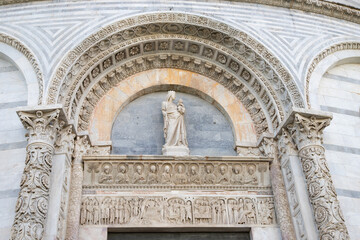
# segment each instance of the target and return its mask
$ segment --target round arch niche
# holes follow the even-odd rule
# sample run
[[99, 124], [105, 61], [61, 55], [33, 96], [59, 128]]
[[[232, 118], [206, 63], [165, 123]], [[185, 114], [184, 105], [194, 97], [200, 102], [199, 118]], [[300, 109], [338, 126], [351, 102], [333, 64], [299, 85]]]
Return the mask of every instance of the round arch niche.
[[[161, 111], [161, 103], [166, 99], [167, 91], [148, 93], [140, 97], [130, 103], [121, 110], [114, 121], [111, 136], [113, 154], [130, 155], [162, 155], [161, 150], [164, 143], [163, 130], [163, 117]], [[181, 92], [177, 89], [175, 102], [182, 98], [186, 109], [185, 119], [187, 132], [187, 138], [191, 155], [214, 156], [227, 156], [236, 155], [234, 148], [234, 138], [231, 124], [228, 120], [215, 106], [201, 98], [192, 94]], [[169, 89], [173, 87], [169, 86]]]
[[199, 97], [215, 106], [228, 120], [232, 128], [234, 138], [232, 138], [233, 146], [255, 144], [257, 140], [257, 137], [253, 120], [241, 102], [229, 91], [220, 84], [202, 75], [188, 71], [176, 69], [154, 69], [136, 74], [122, 81], [106, 93], [99, 101], [95, 107], [93, 113], [89, 117], [91, 120], [89, 131], [90, 137], [95, 145], [110, 141], [112, 128], [117, 115], [130, 103], [141, 96], [154, 92], [173, 90], [188, 93]]

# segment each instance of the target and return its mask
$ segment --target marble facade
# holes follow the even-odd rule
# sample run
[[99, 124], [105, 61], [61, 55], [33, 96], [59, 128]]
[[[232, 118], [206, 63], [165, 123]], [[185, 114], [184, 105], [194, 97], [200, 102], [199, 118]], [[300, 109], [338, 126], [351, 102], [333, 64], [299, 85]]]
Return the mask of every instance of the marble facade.
[[[171, 229], [212, 228], [230, 232], [235, 229], [248, 232], [252, 239], [358, 239], [360, 230], [359, 132], [356, 127], [359, 122], [360, 61], [359, 6], [351, 1], [293, 1], [281, 4], [276, 0], [265, 3], [258, 1], [208, 2], [167, 1], [163, 3], [144, 0], [140, 4], [110, 0], [86, 2], [86, 10], [80, 7], [86, 1], [34, 1], [10, 0], [0, 4], [0, 156], [0, 183], [0, 239], [104, 239], [109, 230], [132, 231], [139, 229]], [[162, 117], [161, 110], [147, 115], [140, 110], [149, 108], [149, 97], [165, 95], [167, 91], [175, 91], [189, 97], [183, 99], [187, 112], [194, 108], [201, 109], [198, 115], [185, 116], [187, 131], [189, 145], [190, 155], [160, 154], [164, 139], [150, 125]], [[145, 129], [146, 140], [139, 141], [132, 137]], [[128, 130], [124, 122], [134, 124]], [[137, 121], [134, 117], [152, 121]], [[143, 149], [151, 149], [149, 156]]]

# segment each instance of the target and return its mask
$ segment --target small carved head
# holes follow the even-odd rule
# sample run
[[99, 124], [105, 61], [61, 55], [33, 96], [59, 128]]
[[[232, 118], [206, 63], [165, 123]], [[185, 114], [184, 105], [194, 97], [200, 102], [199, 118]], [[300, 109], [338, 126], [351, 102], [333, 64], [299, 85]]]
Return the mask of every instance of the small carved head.
[[156, 165], [151, 165], [150, 167], [150, 171], [151, 173], [155, 173], [156, 171]]
[[227, 170], [225, 165], [221, 165], [220, 168], [220, 172], [223, 176], [226, 172], [226, 170]]
[[183, 173], [183, 166], [182, 165], [178, 165], [178, 173]]
[[212, 165], [207, 165], [206, 168], [206, 173], [208, 174], [212, 173], [213, 169]]
[[136, 172], [139, 174], [143, 173], [142, 172], [142, 166], [141, 165], [137, 165], [136, 168]]
[[252, 175], [255, 173], [255, 169], [256, 169], [255, 165], [249, 165], [248, 168], [248, 172], [251, 176]]
[[122, 164], [118, 166], [120, 167], [118, 168], [119, 170], [119, 172], [124, 173], [126, 173], [126, 166]]
[[197, 168], [194, 164], [192, 167], [191, 165], [191, 174], [194, 175], [197, 173]]
[[164, 170], [165, 173], [169, 173], [170, 171], [170, 166], [169, 165], [165, 165]]
[[168, 91], [167, 98], [166, 97], [167, 101], [171, 101], [175, 99], [176, 98], [176, 94], [175, 91]]

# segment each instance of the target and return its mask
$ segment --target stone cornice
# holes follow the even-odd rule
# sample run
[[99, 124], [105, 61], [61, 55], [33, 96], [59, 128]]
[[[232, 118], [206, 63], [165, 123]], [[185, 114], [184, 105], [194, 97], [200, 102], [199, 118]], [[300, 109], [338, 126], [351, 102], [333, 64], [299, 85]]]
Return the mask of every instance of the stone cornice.
[[[259, 4], [290, 9], [299, 10], [306, 12], [314, 13], [336, 18], [360, 24], [360, 9], [352, 6], [320, 0], [227, 0], [230, 2], [243, 2], [248, 3]], [[0, 6], [5, 5], [24, 3], [46, 1], [50, 0], [0, 0]]]

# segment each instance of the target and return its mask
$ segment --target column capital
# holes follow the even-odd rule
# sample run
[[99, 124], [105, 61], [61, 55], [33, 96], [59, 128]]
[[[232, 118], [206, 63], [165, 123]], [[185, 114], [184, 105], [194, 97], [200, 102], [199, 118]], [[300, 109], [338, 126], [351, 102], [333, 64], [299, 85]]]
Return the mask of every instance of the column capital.
[[323, 137], [323, 130], [329, 125], [332, 118], [332, 114], [327, 112], [322, 111], [305, 109], [297, 108], [293, 108], [291, 112], [286, 119], [282, 122], [275, 135], [279, 138], [281, 134], [287, 134], [283, 132], [289, 131], [290, 135], [294, 140], [299, 150], [307, 146], [316, 145], [321, 145]]
[[28, 139], [28, 145], [37, 142], [44, 143], [53, 146], [54, 142], [55, 143], [58, 131], [68, 124], [68, 121], [61, 106], [62, 105], [53, 105], [49, 106], [45, 106], [27, 107], [18, 109], [17, 113], [21, 121], [25, 128], [29, 131], [27, 135]]

